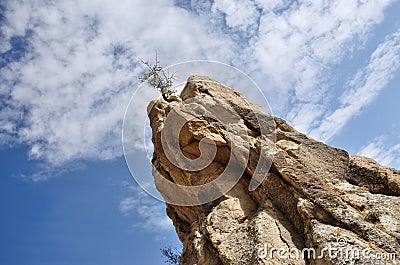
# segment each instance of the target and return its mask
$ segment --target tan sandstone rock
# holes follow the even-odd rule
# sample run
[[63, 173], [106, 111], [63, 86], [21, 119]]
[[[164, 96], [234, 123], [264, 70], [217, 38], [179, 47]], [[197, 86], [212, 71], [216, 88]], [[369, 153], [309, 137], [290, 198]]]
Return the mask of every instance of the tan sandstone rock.
[[[154, 152], [152, 163], [159, 174], [154, 174], [157, 187], [163, 195], [169, 193], [165, 188], [165, 179], [186, 186], [200, 186], [213, 181], [225, 170], [230, 160], [236, 169], [243, 169], [238, 183], [223, 196], [205, 204], [190, 206], [167, 204], [167, 211], [184, 246], [180, 264], [244, 264], [399, 264], [400, 256], [400, 170], [384, 167], [371, 159], [353, 155], [315, 140], [297, 131], [282, 119], [274, 117], [256, 105], [249, 102], [244, 96], [212, 79], [204, 76], [191, 76], [180, 96], [182, 100], [169, 103], [161, 101], [150, 102], [148, 111], [153, 134]], [[249, 192], [249, 185], [260, 159], [272, 167], [264, 172], [257, 189]], [[172, 163], [168, 152], [179, 157], [178, 148], [187, 159], [198, 160], [194, 164], [207, 166], [199, 170], [192, 170], [183, 163]], [[233, 109], [237, 115], [233, 118], [229, 116]]]

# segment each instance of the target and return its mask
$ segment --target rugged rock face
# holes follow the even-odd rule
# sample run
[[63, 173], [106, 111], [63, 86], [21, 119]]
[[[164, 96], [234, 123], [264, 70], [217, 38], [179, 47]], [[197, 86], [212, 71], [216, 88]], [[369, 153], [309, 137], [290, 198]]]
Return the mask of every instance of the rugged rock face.
[[[181, 264], [386, 264], [399, 264], [400, 254], [400, 171], [382, 166], [371, 159], [350, 154], [317, 141], [297, 131], [282, 119], [271, 116], [259, 107], [248, 103], [243, 95], [207, 77], [191, 76], [181, 94], [181, 100], [169, 103], [158, 101], [150, 103], [148, 111], [152, 128], [154, 145], [153, 170], [157, 187], [164, 196], [171, 196], [164, 187], [165, 180], [187, 186], [201, 186], [218, 178], [226, 168], [230, 158], [238, 168], [243, 168], [240, 179], [232, 189], [219, 198], [201, 205], [189, 206], [167, 204], [167, 211], [184, 246]], [[210, 164], [198, 171], [173, 163], [165, 152], [164, 140], [174, 142], [167, 132], [169, 127], [180, 127], [174, 121], [181, 123], [187, 121], [181, 129], [173, 151], [177, 153], [181, 150], [185, 157], [195, 160], [203, 154], [212, 159]], [[235, 124], [229, 124], [207, 117], [206, 112], [216, 110], [220, 113], [231, 107], [240, 116]], [[248, 190], [257, 165], [262, 159], [273, 163], [258, 182], [262, 183], [253, 191]], [[247, 160], [233, 149], [234, 140], [238, 144], [249, 143]], [[268, 121], [266, 134], [260, 133], [260, 123]], [[179, 116], [167, 124], [166, 120], [172, 111]], [[207, 153], [207, 145], [215, 143], [215, 153]], [[196, 118], [190, 110], [195, 110], [205, 114]], [[228, 132], [228, 126], [235, 126], [233, 135]], [[163, 130], [167, 136], [162, 138]]]

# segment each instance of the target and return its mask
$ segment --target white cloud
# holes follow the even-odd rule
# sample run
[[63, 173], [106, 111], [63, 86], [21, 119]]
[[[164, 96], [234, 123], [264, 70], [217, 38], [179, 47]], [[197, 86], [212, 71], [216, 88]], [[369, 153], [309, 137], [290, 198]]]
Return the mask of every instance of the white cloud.
[[378, 96], [380, 92], [389, 82], [400, 67], [400, 29], [385, 39], [385, 41], [378, 46], [376, 50], [372, 54], [369, 63], [364, 69], [358, 72], [352, 80], [348, 83], [348, 87], [342, 95], [340, 99], [340, 107], [325, 117], [320, 126], [312, 134], [317, 138], [327, 141], [340, 131], [350, 119], [359, 113], [365, 107], [369, 104]]
[[234, 0], [236, 1], [228, 0], [217, 0], [213, 2], [212, 11], [216, 12], [219, 11], [225, 14], [225, 20], [226, 24], [230, 27], [236, 27], [241, 30], [245, 30], [252, 25], [255, 24], [257, 19], [259, 15], [254, 2], [250, 1], [246, 1]]
[[[1, 81], [0, 92], [4, 97], [9, 97], [5, 103], [7, 107], [2, 111], [0, 116], [1, 142], [5, 143], [13, 139], [17, 142], [27, 143], [31, 146], [30, 157], [45, 160], [54, 165], [59, 165], [77, 159], [110, 159], [122, 154], [121, 139], [121, 124], [124, 112], [131, 95], [137, 85], [136, 78], [143, 67], [137, 64], [139, 56], [148, 59], [153, 58], [155, 49], [162, 55], [162, 63], [167, 64], [182, 60], [207, 56], [221, 59], [228, 52], [221, 52], [228, 44], [205, 31], [196, 19], [191, 17], [188, 12], [174, 7], [171, 1], [119, 1], [117, 5], [111, 1], [62, 1], [58, 2], [40, 1], [21, 1], [7, 1], [5, 16], [8, 22], [0, 26], [6, 40], [10, 40], [12, 36], [24, 35], [28, 29], [33, 32], [29, 40], [30, 44], [25, 58], [11, 63], [0, 70]], [[22, 121], [20, 112], [24, 113]]]
[[124, 215], [129, 215], [127, 214], [135, 208], [136, 200], [134, 198], [128, 197], [121, 200], [119, 210], [120, 208], [120, 212]]
[[384, 135], [377, 137], [370, 142], [365, 146], [361, 148], [358, 154], [361, 155], [373, 158], [374, 159], [383, 165], [392, 167], [396, 168], [400, 168], [400, 143], [394, 144], [393, 145], [393, 141], [390, 141], [390, 138]]
[[133, 215], [137, 216], [144, 221], [136, 223], [133, 225], [137, 227], [143, 228], [150, 231], [164, 231], [173, 229], [172, 222], [166, 214], [165, 203], [156, 200], [145, 193], [142, 189], [131, 186], [129, 188], [134, 195], [129, 197], [126, 197], [120, 201], [120, 204], [119, 208], [121, 213], [126, 216]]
[[[305, 122], [302, 115], [310, 109], [310, 104], [314, 105], [313, 109], [326, 110], [330, 104], [326, 99], [333, 81], [330, 75], [332, 69], [343, 61], [346, 55], [351, 54], [355, 49], [355, 45], [361, 48], [372, 27], [383, 20], [383, 12], [392, 1], [366, 1], [362, 2], [354, 0], [337, 1], [272, 1], [256, 1], [259, 7], [263, 9], [263, 15], [260, 20], [259, 32], [250, 41], [252, 58], [258, 62], [251, 65], [253, 70], [261, 76], [267, 75], [271, 78], [263, 85], [263, 89], [270, 95], [272, 107], [278, 114], [285, 117], [297, 127], [308, 133], [314, 124], [312, 120]], [[319, 117], [325, 112], [318, 111]]]
[[[208, 59], [231, 63], [251, 74], [268, 96], [274, 112], [289, 119], [295, 126], [307, 133], [329, 109], [330, 70], [341, 63], [346, 54], [351, 54], [355, 45], [362, 44], [373, 26], [383, 21], [383, 11], [394, 1], [386, 0], [357, 1], [353, 0], [321, 1], [229, 1], [220, 0], [213, 2], [191, 1], [193, 11], [175, 7], [170, 0], [150, 1], [139, 0], [135, 1], [123, 0], [117, 3], [105, 0], [87, 1], [35, 1], [21, 0], [7, 2], [5, 16], [8, 21], [0, 26], [6, 44], [13, 36], [24, 35], [30, 29], [26, 56], [20, 60], [12, 62], [0, 70], [0, 93], [5, 99], [0, 116], [0, 143], [27, 143], [31, 148], [29, 156], [59, 165], [78, 159], [110, 159], [122, 154], [121, 141], [121, 121], [130, 96], [137, 85], [135, 78], [142, 68], [138, 64], [138, 56], [151, 59], [157, 49], [165, 65], [191, 59]], [[1, 45], [2, 51], [11, 45]]]

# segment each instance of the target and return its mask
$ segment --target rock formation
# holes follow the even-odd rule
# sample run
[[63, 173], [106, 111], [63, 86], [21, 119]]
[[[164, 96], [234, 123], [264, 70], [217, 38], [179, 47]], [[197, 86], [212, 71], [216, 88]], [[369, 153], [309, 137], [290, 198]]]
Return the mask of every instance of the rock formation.
[[[221, 197], [200, 205], [186, 206], [167, 203], [167, 212], [184, 247], [181, 259], [181, 264], [329, 264], [399, 264], [400, 256], [400, 171], [382, 166], [371, 159], [351, 154], [317, 141], [297, 131], [282, 119], [275, 117], [246, 100], [240, 93], [204, 76], [191, 76], [182, 92], [179, 100], [169, 103], [160, 100], [151, 102], [148, 111], [153, 134], [154, 153], [152, 162], [156, 185], [163, 196], [172, 196], [163, 187], [166, 180], [185, 186], [199, 186], [214, 181], [225, 170], [231, 156], [236, 165], [243, 168], [243, 173], [235, 186]], [[207, 152], [207, 145], [212, 141], [216, 147], [211, 163], [200, 170], [193, 170], [174, 164], [165, 152], [164, 141], [169, 141], [170, 137], [162, 138], [162, 132], [173, 126], [175, 122], [165, 123], [167, 117], [172, 111], [186, 122], [175, 141], [176, 154], [180, 150], [189, 159], [193, 160]], [[231, 136], [225, 123], [205, 116], [198, 117], [188, 111], [188, 104], [192, 110], [203, 112], [231, 108], [239, 115], [237, 135]], [[257, 165], [262, 158], [273, 163], [260, 180], [261, 184], [254, 191], [248, 191]], [[243, 142], [245, 138], [249, 142], [247, 162], [232, 149], [233, 141]], [[267, 120], [271, 133], [261, 134], [259, 124]], [[273, 158], [262, 146], [271, 146], [271, 142], [274, 148]], [[246, 138], [240, 133], [247, 132]]]

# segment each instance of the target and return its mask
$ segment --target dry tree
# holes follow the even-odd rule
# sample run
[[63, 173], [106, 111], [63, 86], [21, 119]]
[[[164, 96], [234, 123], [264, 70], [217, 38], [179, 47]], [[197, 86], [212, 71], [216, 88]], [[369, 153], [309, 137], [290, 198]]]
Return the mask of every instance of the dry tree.
[[155, 61], [154, 65], [140, 58], [141, 62], [148, 68], [139, 79], [142, 83], [144, 82], [148, 82], [148, 84], [156, 89], [160, 92], [162, 96], [165, 101], [170, 102], [174, 100], [174, 95], [177, 91], [172, 88], [174, 79], [174, 74], [171, 74], [162, 67], [158, 58], [157, 52], [156, 51]]

